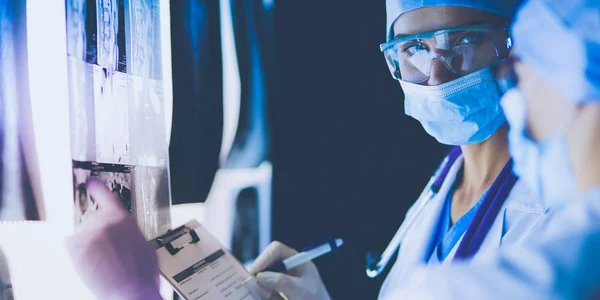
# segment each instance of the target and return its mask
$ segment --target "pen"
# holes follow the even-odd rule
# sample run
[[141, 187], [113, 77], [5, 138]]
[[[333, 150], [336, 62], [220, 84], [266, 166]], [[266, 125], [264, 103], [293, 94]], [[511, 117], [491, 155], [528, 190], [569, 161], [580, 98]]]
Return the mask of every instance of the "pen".
[[294, 268], [312, 260], [328, 253], [342, 246], [344, 241], [340, 238], [335, 239], [327, 240], [306, 248], [303, 251], [284, 260], [274, 264], [265, 269], [264, 271], [277, 272], [284, 272]]

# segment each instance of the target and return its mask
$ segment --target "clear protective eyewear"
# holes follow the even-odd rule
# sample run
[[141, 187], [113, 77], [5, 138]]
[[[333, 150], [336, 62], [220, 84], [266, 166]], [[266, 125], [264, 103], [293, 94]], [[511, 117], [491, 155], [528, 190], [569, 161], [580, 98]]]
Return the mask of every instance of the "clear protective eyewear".
[[428, 32], [397, 38], [380, 45], [380, 48], [384, 55], [392, 75], [395, 79], [413, 83], [421, 83], [426, 81], [430, 78], [434, 59], [438, 59], [448, 70], [460, 77], [487, 67], [499, 60], [507, 57], [512, 47], [512, 41], [509, 34], [509, 24], [504, 24], [500, 26], [491, 24], [479, 24], [452, 28]]

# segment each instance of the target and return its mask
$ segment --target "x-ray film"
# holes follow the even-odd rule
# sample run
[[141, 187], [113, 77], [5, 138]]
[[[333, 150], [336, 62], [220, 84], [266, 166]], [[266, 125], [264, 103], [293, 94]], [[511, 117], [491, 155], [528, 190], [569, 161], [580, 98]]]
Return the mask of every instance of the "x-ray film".
[[125, 35], [127, 39], [127, 59], [129, 67], [128, 73], [146, 78], [155, 79], [162, 79], [161, 50], [160, 27], [156, 25], [160, 18], [159, 0], [131, 0], [125, 2], [125, 10], [128, 11], [128, 18], [125, 18], [127, 34]]
[[73, 161], [75, 218], [76, 222], [85, 221], [85, 216], [94, 211], [94, 204], [87, 200], [81, 185], [89, 177], [100, 177], [112, 191], [118, 191], [122, 202], [130, 211], [147, 238], [152, 238], [170, 229], [170, 194], [168, 178], [168, 145], [165, 126], [165, 101], [162, 77], [162, 62], [159, 0], [67, 0], [67, 23], [72, 156]]
[[104, 182], [108, 189], [116, 195], [123, 207], [131, 213], [132, 211], [132, 181], [131, 166], [116, 164], [108, 164], [89, 162], [73, 161], [74, 198], [75, 224], [80, 223], [98, 209], [98, 203], [91, 197], [87, 194], [86, 184], [87, 180], [92, 177], [97, 178]]

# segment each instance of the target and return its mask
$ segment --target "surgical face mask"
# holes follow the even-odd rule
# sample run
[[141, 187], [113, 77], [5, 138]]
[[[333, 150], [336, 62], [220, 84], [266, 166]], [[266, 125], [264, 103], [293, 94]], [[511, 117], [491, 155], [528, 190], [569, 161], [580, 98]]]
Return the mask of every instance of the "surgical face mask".
[[415, 84], [400, 80], [405, 96], [405, 114], [411, 116], [419, 121], [427, 132], [441, 143], [451, 145], [464, 145], [478, 143], [487, 139], [497, 131], [506, 121], [505, 117], [500, 106], [500, 93], [495, 82], [491, 66], [441, 85], [433, 86], [427, 86]]
[[570, 165], [566, 140], [566, 132], [573, 119], [574, 115], [567, 118], [558, 131], [554, 134], [538, 142], [531, 139], [527, 133], [527, 125], [525, 96], [519, 89], [513, 88], [503, 96], [501, 103], [510, 127], [508, 136], [509, 144], [509, 152], [514, 161], [514, 171], [547, 206], [562, 207], [575, 192], [575, 184]]

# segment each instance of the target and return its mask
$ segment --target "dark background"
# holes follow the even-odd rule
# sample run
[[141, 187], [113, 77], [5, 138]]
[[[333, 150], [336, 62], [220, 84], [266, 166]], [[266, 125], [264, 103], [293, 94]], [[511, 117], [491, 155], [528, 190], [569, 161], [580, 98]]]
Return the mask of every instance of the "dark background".
[[[358, 1], [338, 0], [316, 1], [275, 1], [274, 16], [263, 9], [263, 0], [231, 0], [238, 58], [242, 82], [241, 115], [234, 147], [238, 154], [252, 154], [251, 165], [226, 164], [220, 167], [254, 167], [266, 158], [273, 163], [273, 238], [299, 249], [327, 238], [340, 237], [345, 240], [345, 247], [315, 261], [333, 299], [375, 299], [386, 274], [373, 281], [365, 275], [365, 254], [369, 251], [381, 252], [395, 233], [409, 207], [415, 200], [448, 149], [427, 135], [418, 122], [404, 115], [403, 98], [399, 84], [392, 79], [378, 46], [385, 41], [385, 1]], [[171, 2], [174, 110], [170, 152], [171, 187], [173, 204], [203, 201], [210, 190], [218, 162], [223, 127], [222, 70], [219, 0], [182, 0]], [[253, 129], [259, 128], [262, 105], [252, 104], [266, 103], [268, 133]], [[252, 72], [259, 64], [250, 60], [257, 52], [263, 60], [264, 74], [257, 75]], [[264, 89], [266, 98], [253, 98], [255, 88]], [[260, 151], [245, 146], [269, 145], [268, 152]]]
[[299, 249], [325, 238], [340, 237], [345, 240], [345, 246], [336, 252], [318, 259], [316, 263], [333, 299], [376, 299], [385, 274], [376, 280], [368, 279], [365, 273], [365, 252], [370, 251], [382, 251], [401, 223], [406, 211], [419, 194], [448, 149], [427, 135], [418, 122], [404, 115], [403, 98], [399, 84], [392, 79], [378, 46], [385, 41], [385, 1], [288, 1], [282, 0], [275, 3], [275, 23], [277, 51], [280, 75], [278, 97], [269, 107], [272, 122], [273, 202], [273, 238]]

